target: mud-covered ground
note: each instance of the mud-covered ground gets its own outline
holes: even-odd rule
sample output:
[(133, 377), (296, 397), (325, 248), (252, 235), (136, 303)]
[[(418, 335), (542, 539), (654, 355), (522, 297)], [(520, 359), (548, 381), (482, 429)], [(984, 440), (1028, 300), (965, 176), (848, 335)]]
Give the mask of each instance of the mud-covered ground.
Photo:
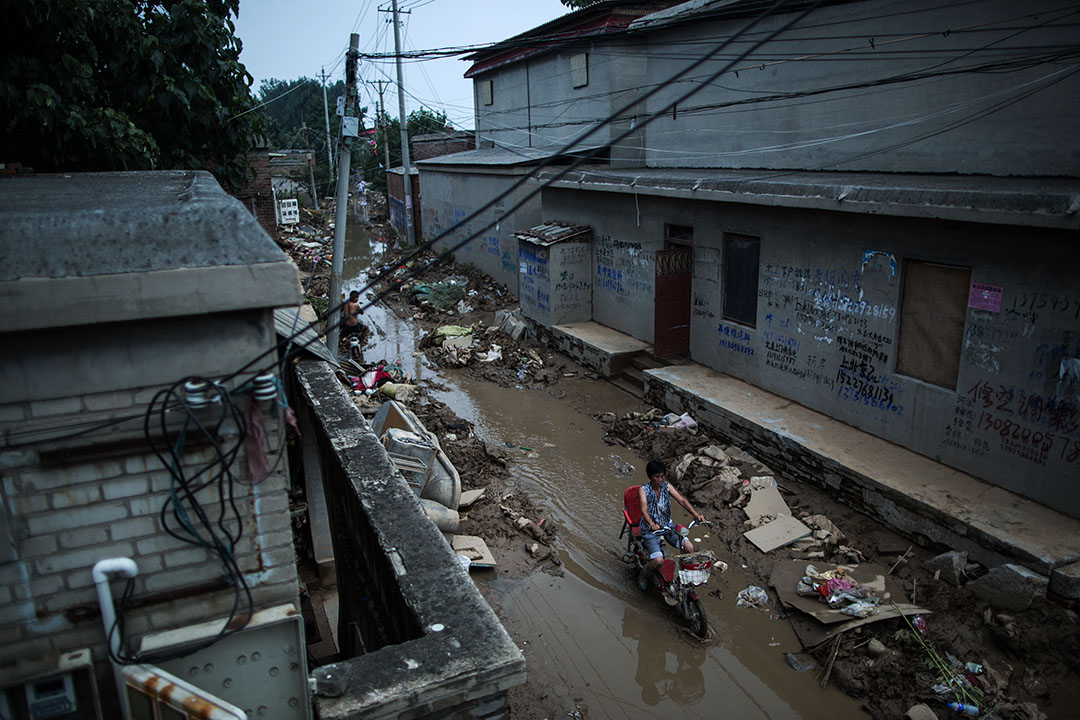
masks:
[[(632, 449), (643, 461), (657, 457), (668, 463), (670, 480), (714, 523), (714, 529), (754, 583), (769, 590), (771, 605), (781, 607), (768, 583), (775, 561), (800, 557), (822, 569), (861, 560), (895, 568), (892, 574), (902, 581), (908, 600), (929, 610), (921, 633), (899, 618), (864, 625), (807, 650), (828, 673), (828, 680), (862, 702), (872, 718), (902, 718), (910, 706), (924, 702), (939, 714), (949, 713), (932, 687), (943, 679), (932, 658), (982, 665), (982, 673), (954, 669), (952, 673), (992, 716), (1006, 720), (1080, 716), (1071, 703), (1079, 697), (1075, 689), (1080, 678), (1080, 625), (1075, 611), (1067, 604), (1044, 598), (1024, 612), (995, 612), (962, 587), (955, 587), (926, 570), (924, 563), (949, 547), (921, 547), (894, 534), (870, 518), (832, 499), (823, 491), (778, 474), (744, 450), (703, 432), (657, 426), (663, 410), (618, 417), (605, 412), (594, 419), (605, 427), (608, 443)], [(413, 292), (416, 280), (393, 286), (394, 274), (382, 288), (382, 300), (429, 332), (424, 344), (428, 358), (447, 370), (507, 386), (552, 387), (565, 376), (584, 372), (564, 357), (527, 339), (515, 340), (480, 321), (496, 310), (512, 307), (512, 296), (473, 268), (446, 262), (423, 274), (423, 283), (429, 286), (449, 277), (465, 278), (463, 304), (432, 304), (429, 294)], [(439, 437), (452, 432), (458, 439), (444, 448), (470, 489), (487, 487), (485, 495), (464, 514), (460, 532), (484, 537), (499, 563), (497, 572), (517, 578), (536, 571), (561, 572), (557, 529), (528, 498), (506, 492), (508, 448), (476, 435), (473, 427), (421, 388), (408, 405)], [(742, 536), (747, 529), (738, 488), (742, 480), (758, 476), (773, 476), (795, 517), (823, 515), (843, 534), (813, 547), (789, 546), (765, 555)], [(435, 329), (448, 324), (472, 329), (469, 347), (448, 349), (436, 343)], [(531, 698), (543, 697), (543, 689), (525, 687), (510, 694), (513, 716), (532, 718)], [(725, 459), (719, 462), (699, 452), (705, 447), (720, 447)], [(971, 566), (968, 581), (986, 570)], [(407, 275), (409, 268), (400, 266), (397, 278)], [(691, 455), (682, 474), (675, 469)], [(434, 255), (416, 261), (429, 264)]]

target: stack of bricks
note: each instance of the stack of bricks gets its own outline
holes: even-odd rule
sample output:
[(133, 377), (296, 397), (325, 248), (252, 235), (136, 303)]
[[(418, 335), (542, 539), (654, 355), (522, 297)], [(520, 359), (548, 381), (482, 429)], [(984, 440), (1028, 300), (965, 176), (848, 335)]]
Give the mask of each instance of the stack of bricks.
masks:
[[(173, 491), (172, 476), (150, 448), (142, 434), (143, 415), (158, 387), (0, 405), (0, 429), (7, 441), (0, 453), (4, 507), (0, 510), (12, 544), (0, 567), (0, 644), (5, 650), (0, 665), (0, 688), (32, 671), (54, 653), (89, 647), (98, 664), (108, 656), (91, 569), (98, 560), (117, 557), (132, 558), (138, 566), (132, 611), (126, 619), (129, 638), (228, 616), (234, 601), (234, 590), (226, 584), (222, 562), (205, 549), (170, 536), (162, 527), (161, 512)], [(274, 471), (257, 484), (251, 484), (243, 451), (233, 463), (233, 499), (242, 520), (242, 534), (233, 552), (252, 592), (255, 609), (297, 601), (297, 583), (284, 461), (275, 463), (284, 448), (279, 422), (264, 412), (267, 454)], [(190, 476), (216, 459), (216, 453), (205, 443), (184, 454), (184, 467)], [(196, 494), (212, 519), (218, 518), (219, 486), (213, 483)], [(75, 433), (98, 421), (131, 419), (81, 436)], [(124, 584), (116, 579), (112, 585), (117, 603)], [(179, 527), (169, 511), (168, 524), (175, 532)], [(245, 407), (248, 396), (236, 396), (237, 405)], [(189, 429), (188, 438), (192, 443), (198, 434)], [(236, 522), (225, 522), (235, 535)]]

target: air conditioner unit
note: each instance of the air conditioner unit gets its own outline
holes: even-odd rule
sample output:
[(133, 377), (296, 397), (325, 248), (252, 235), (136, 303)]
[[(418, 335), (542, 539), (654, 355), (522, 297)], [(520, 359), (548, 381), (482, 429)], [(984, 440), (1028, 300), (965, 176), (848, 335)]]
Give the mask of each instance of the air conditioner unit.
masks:
[(100, 720), (101, 716), (92, 656), (87, 648), (56, 655), (44, 665), (35, 663), (22, 667), (17, 666), (9, 678), (5, 678), (6, 686), (0, 690), (0, 718), (15, 720)]
[(157, 667), (150, 665), (131, 665), (123, 667), (122, 674), (127, 703), (125, 720), (247, 720), (247, 715), (239, 708)]
[[(255, 612), (244, 630), (226, 636), (207, 647), (174, 660), (159, 662), (158, 666), (191, 684), (203, 689), (244, 710), (249, 718), (261, 720), (312, 720), (311, 705), (308, 693), (306, 649), (302, 617), (293, 605), (287, 604)], [(218, 635), (225, 623), (224, 619), (146, 636), (141, 641), (140, 652), (184, 651)]]

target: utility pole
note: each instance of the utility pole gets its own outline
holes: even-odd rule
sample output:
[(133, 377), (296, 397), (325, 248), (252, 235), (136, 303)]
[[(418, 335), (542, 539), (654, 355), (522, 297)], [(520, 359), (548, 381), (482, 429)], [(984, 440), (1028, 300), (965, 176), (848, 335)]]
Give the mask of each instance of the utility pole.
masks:
[(337, 192), (332, 262), (328, 303), (328, 327), (327, 340), (330, 351), (336, 356), (338, 351), (341, 293), (349, 186), (349, 177), (351, 161), (351, 141), (344, 131), (345, 121), (355, 110), (357, 99), (356, 79), (357, 75), (359, 34), (352, 33), (346, 62), (345, 115), (341, 120), (343, 129), (338, 147), (337, 180)]
[(302, 129), (307, 147), (308, 151), (308, 161), (310, 177), (312, 197), (315, 209), (320, 210), (317, 196), (317, 189), (315, 184), (313, 168), (314, 168), (314, 160), (305, 120), (302, 117)]
[(328, 156), (328, 166), (331, 176), (333, 173), (334, 164), (330, 140), (330, 125), (329, 121), (326, 82), (327, 76), (322, 66), (320, 75), (322, 82), (322, 87), (324, 103), (324, 114), (327, 152)]
[(392, 0), (395, 47), (395, 55), (398, 89), (399, 119), (401, 134), (403, 171), (404, 175), (403, 181), (405, 205), (405, 218), (407, 242), (407, 247), (415, 247), (416, 243), (413, 213), (413, 203), (411, 183), (411, 168), (408, 141), (407, 119), (405, 111), (403, 73), (401, 54), (398, 1)]
[[(381, 80), (369, 81), (378, 86), (379, 104), (379, 121), (381, 129), (382, 138), (382, 142), (384, 149), (384, 175), (388, 174), (390, 167), (390, 156), (387, 133), (387, 127), (384, 100), (384, 86), (388, 82)], [(389, 202), (388, 181), (387, 184), (387, 208), (389, 208)]]

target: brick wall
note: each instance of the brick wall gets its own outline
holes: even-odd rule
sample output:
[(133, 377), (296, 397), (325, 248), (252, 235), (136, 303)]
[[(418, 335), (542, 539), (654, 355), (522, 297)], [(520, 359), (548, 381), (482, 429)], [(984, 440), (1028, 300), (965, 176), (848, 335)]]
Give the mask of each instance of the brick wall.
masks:
[[(141, 437), (141, 415), (158, 388), (154, 387), (0, 405), (0, 429), (41, 428), (43, 443), (0, 453), (4, 511), (17, 560), (0, 565), (0, 687), (24, 675), (51, 652), (90, 647), (102, 678), (107, 675), (105, 638), (90, 570), (98, 560), (113, 557), (131, 557), (139, 568), (128, 629), (129, 637), (227, 616), (233, 604), (233, 591), (225, 584), (221, 562), (204, 550), (166, 534), (159, 514), (170, 494), (172, 478)], [(243, 522), (243, 533), (234, 551), (251, 590), (256, 608), (297, 601), (297, 588), (284, 465), (256, 485), (250, 484), (242, 452), (233, 465), (235, 502)], [(71, 430), (48, 434), (47, 429), (74, 425), (81, 429), (96, 421), (129, 417), (134, 419), (86, 436), (69, 437)], [(184, 465), (190, 472), (215, 458), (208, 446), (184, 454)], [(281, 440), (279, 424), (264, 414), (272, 463)], [(216, 512), (219, 486), (211, 485), (196, 494), (203, 506)], [(111, 584), (117, 602), (125, 584), (120, 580)], [(111, 685), (101, 684), (104, 696), (111, 696)]]
[(269, 159), (269, 150), (261, 150), (251, 153), (247, 156), (256, 175), (247, 186), (231, 194), (242, 202), (245, 206), (256, 218), (262, 227), (272, 237), (276, 237), (276, 225)]
[(432, 134), (413, 137), (411, 143), (413, 159), (417, 161), (426, 159), (475, 149), (475, 135), (470, 132), (456, 132), (458, 133)]

